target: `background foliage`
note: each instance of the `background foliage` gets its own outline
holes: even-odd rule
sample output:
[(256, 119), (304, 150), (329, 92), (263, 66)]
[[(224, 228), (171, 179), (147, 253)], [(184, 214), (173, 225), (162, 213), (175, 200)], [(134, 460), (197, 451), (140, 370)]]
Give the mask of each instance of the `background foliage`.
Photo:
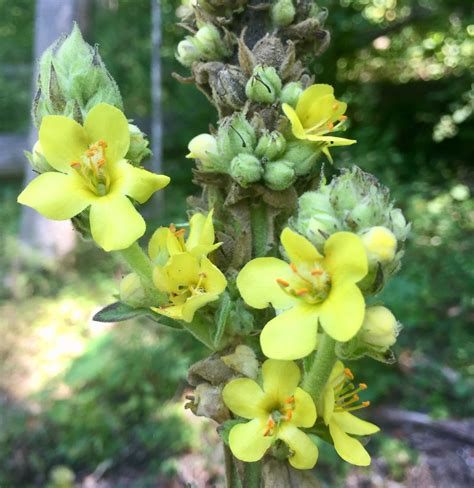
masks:
[[(474, 416), (474, 342), (469, 324), (474, 317), (473, 299), (474, 205), (469, 193), (473, 183), (472, 149), (474, 93), (470, 73), (474, 63), (474, 21), (468, 0), (329, 0), (320, 4), (330, 9), (327, 24), (333, 38), (328, 52), (311, 62), (317, 81), (332, 83), (342, 98), (349, 102), (350, 134), (359, 144), (334, 151), (336, 166), (354, 163), (371, 172), (392, 189), (393, 196), (414, 226), (401, 273), (384, 292), (383, 299), (405, 326), (396, 348), (400, 363), (395, 366), (379, 366), (366, 361), (357, 364), (357, 377), (370, 380), (369, 399), (431, 414), (437, 418)], [(181, 336), (167, 335), (150, 323), (132, 323), (97, 332), (89, 321), (94, 308), (109, 301), (117, 284), (116, 266), (84, 242), (61, 266), (44, 268), (43, 264), (28, 256), (24, 272), (10, 280), (11, 262), (18, 258), (15, 240), (20, 210), (14, 200), (22, 181), (0, 179), (0, 332), (2, 339), (0, 346), (0, 486), (43, 486), (53, 465), (66, 464), (82, 475), (103, 466), (110, 470), (123, 463), (142, 463), (149, 472), (168, 471), (170, 459), (192, 448), (198, 442), (196, 428), (190, 429), (172, 398), (179, 400), (187, 365), (200, 354), (199, 348)], [(150, 3), (145, 0), (98, 0), (93, 2), (86, 39), (100, 44), (102, 57), (122, 90), (127, 114), (147, 130), (150, 116)], [(173, 71), (186, 74), (174, 59), (175, 46), (184, 33), (174, 24), (177, 1), (161, 1), (163, 20), (163, 103), (165, 172), (174, 179), (165, 196), (165, 211), (160, 220), (178, 221), (184, 218), (186, 195), (194, 193), (190, 163), (184, 157), (188, 141), (217, 119), (213, 110), (192, 85), (181, 85), (170, 76)], [(29, 123), (34, 2), (30, 0), (0, 0), (0, 130), (4, 132), (25, 131)], [(381, 451), (388, 458), (400, 446), (388, 443)]]

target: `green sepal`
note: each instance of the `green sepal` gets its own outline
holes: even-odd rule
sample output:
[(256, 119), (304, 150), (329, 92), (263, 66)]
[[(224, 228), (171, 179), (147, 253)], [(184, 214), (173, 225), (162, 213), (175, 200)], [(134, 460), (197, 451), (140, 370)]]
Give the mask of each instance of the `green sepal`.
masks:
[(216, 327), (213, 339), (213, 343), (216, 349), (218, 349), (223, 337), (226, 327), (227, 322), (232, 306), (232, 302), (230, 297), (228, 293), (224, 292), (221, 297), (219, 303), (219, 307), (216, 313)]
[(224, 422), (217, 428), (217, 432), (220, 437), (224, 443), (225, 445), (229, 445), (229, 437), (231, 429), (236, 425), (237, 425), (241, 423), (246, 423), (247, 421), (243, 419), (230, 419), (232, 420), (227, 420)]

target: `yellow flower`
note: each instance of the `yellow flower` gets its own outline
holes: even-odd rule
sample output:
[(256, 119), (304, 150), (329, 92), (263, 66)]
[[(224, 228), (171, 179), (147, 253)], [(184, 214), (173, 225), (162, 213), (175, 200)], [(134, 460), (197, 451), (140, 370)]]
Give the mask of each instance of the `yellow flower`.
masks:
[(318, 456), (318, 449), (308, 436), (297, 427), (309, 428), (313, 426), (317, 417), (315, 405), (310, 395), (298, 387), (300, 380), (300, 370), (294, 362), (269, 359), (262, 364), (263, 390), (255, 380), (244, 378), (233, 380), (224, 387), (223, 394), (224, 403), (236, 415), (250, 420), (250, 422), (238, 424), (231, 429), (229, 437), (230, 448), (235, 457), (246, 462), (255, 462), (262, 458), (267, 450), (278, 440), (283, 441), (290, 449), (289, 463), (297, 469), (311, 469), (316, 463)]
[(326, 135), (341, 128), (347, 118), (344, 114), (347, 108), (347, 103), (336, 100), (334, 96), (334, 91), (332, 86), (325, 84), (316, 84), (309, 87), (300, 95), (295, 110), (288, 104), (284, 103), (282, 106), (283, 111), (290, 121), (294, 136), (299, 139), (324, 143), (323, 151), (332, 162), (332, 160), (327, 146), (340, 146), (353, 144), (357, 141)]
[(187, 252), (171, 255), (164, 266), (156, 266), (154, 270), (154, 283), (159, 290), (168, 294), (169, 300), (167, 304), (152, 309), (156, 312), (176, 320), (182, 320), (188, 322), (192, 321), (196, 310), (217, 299), (224, 290), (227, 283), (226, 279), (220, 270), (206, 257), (199, 258)]
[(367, 388), (366, 384), (359, 384), (357, 388), (351, 382), (354, 378), (352, 372), (339, 361), (337, 361), (332, 371), (321, 400), (319, 407), (334, 443), (335, 448), (340, 457), (349, 463), (360, 466), (369, 466), (371, 458), (361, 443), (348, 434), (363, 436), (375, 433), (380, 430), (377, 426), (353, 415), (349, 412), (369, 406), (369, 402), (356, 403), (359, 401), (358, 392)]
[(188, 148), (190, 152), (186, 156), (186, 158), (190, 158), (199, 159), (204, 167), (212, 168), (212, 156), (215, 156), (217, 153), (217, 143), (215, 137), (209, 134), (205, 133), (194, 137), (188, 144)]
[(365, 309), (364, 297), (356, 284), (367, 274), (367, 259), (363, 244), (357, 235), (347, 232), (339, 232), (331, 235), (324, 244), (324, 258), (307, 239), (286, 227), (281, 234), (281, 242), (292, 263), (289, 264), (282, 260), (271, 257), (258, 258), (251, 261), (242, 269), (237, 278), (237, 285), (242, 296), (246, 303), (257, 309), (265, 308), (271, 303), (276, 310), (284, 310), (265, 325), (260, 337), (263, 353), (270, 358), (279, 359), (298, 359), (308, 355), (315, 349), (317, 337), (318, 320), (326, 332), (337, 341), (348, 341), (354, 336), (362, 325)]
[(390, 262), (395, 258), (397, 246), (397, 240), (395, 236), (388, 228), (381, 226), (376, 226), (371, 228), (361, 236), (363, 242), (367, 252), (369, 260), (374, 263), (378, 262), (383, 263)]
[(157, 264), (162, 265), (172, 255), (184, 252), (188, 252), (197, 257), (206, 256), (211, 252), (218, 248), (222, 243), (214, 243), (215, 237), (213, 222), (213, 209), (206, 215), (201, 213), (197, 213), (192, 216), (189, 222), (190, 232), (185, 241), (185, 228), (177, 230), (175, 226), (165, 227), (161, 227), (156, 230), (149, 242), (148, 250), (150, 258)]
[(90, 222), (92, 237), (104, 250), (109, 251), (127, 248), (145, 233), (145, 222), (135, 208), (129, 197), (141, 203), (147, 201), (154, 192), (166, 186), (170, 182), (168, 177), (151, 173), (143, 169), (133, 167), (124, 158), (129, 148), (130, 138), (127, 119), (121, 111), (110, 105), (102, 103), (97, 105), (88, 113), (83, 126), (68, 117), (53, 115), (44, 117), (39, 132), (39, 140), (47, 161), (58, 172), (46, 172), (35, 178), (18, 197), (18, 202), (33, 208), (46, 217), (55, 220), (66, 220), (75, 216), (90, 206)]

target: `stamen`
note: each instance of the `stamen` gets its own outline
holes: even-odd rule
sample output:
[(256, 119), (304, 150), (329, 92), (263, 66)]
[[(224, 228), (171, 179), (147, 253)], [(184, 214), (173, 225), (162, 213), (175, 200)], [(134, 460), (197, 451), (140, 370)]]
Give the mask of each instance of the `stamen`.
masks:
[(278, 284), (284, 287), (288, 287), (290, 283), (285, 280), (281, 278), (277, 278), (276, 281)]
[(101, 167), (105, 164), (106, 160), (103, 158), (99, 160), (98, 160), (97, 164), (100, 168)]
[(331, 131), (334, 129), (334, 123), (331, 121), (330, 120), (327, 124), (328, 129)]
[(70, 166), (75, 169), (80, 169), (81, 165), (79, 162), (78, 162), (75, 161), (70, 163)]
[(104, 149), (107, 148), (107, 143), (103, 140), (99, 140), (97, 143), (98, 145)]
[(296, 291), (295, 292), (296, 295), (298, 296), (302, 296), (308, 293), (309, 292), (308, 288), (302, 288)]
[(352, 380), (354, 379), (354, 375), (353, 374), (349, 368), (345, 368), (344, 370), (344, 374), (350, 379)]
[(180, 237), (185, 234), (186, 230), (183, 228), (181, 229), (174, 232), (174, 233), (176, 237)]
[(321, 269), (316, 268), (311, 271), (311, 275), (315, 276), (319, 276), (323, 274), (325, 272)]
[(360, 383), (359, 386), (360, 389), (363, 390), (367, 389), (368, 388), (366, 384), (364, 383)]
[(296, 265), (294, 263), (290, 263), (290, 267), (293, 272), (297, 273), (298, 271)]
[(288, 421), (290, 421), (292, 419), (293, 411), (294, 410), (290, 409), (286, 411), (286, 415), (283, 418)]
[(266, 436), (273, 435), (273, 429), (275, 426), (275, 422), (271, 416), (270, 417), (267, 422), (267, 426), (265, 430), (263, 435), (266, 437)]
[(342, 116), (339, 116), (338, 120), (342, 122), (348, 119), (349, 118), (345, 115), (340, 115)]
[(294, 396), (292, 396), (288, 397), (285, 401), (285, 403), (289, 404), (294, 403), (295, 399)]
[(176, 232), (176, 226), (174, 224), (170, 224), (169, 226), (169, 230), (174, 233)]

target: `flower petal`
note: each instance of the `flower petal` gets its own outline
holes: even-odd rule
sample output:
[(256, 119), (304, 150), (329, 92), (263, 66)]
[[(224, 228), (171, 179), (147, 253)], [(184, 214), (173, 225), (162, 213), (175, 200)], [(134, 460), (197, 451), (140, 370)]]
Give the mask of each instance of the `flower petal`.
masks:
[(111, 184), (114, 191), (120, 191), (121, 193), (129, 196), (140, 203), (144, 203), (157, 191), (167, 186), (170, 180), (168, 176), (162, 175), (158, 175), (143, 169), (135, 167), (121, 159), (113, 168), (113, 179)]
[(71, 162), (79, 160), (88, 147), (88, 139), (83, 127), (73, 119), (64, 116), (54, 115), (48, 115), (43, 118), (39, 131), (39, 140), (46, 159), (51, 166), (58, 171), (67, 172), (71, 170)]
[(314, 102), (324, 97), (333, 95), (334, 91), (333, 86), (326, 84), (314, 84), (309, 87), (303, 91), (298, 100), (296, 110), (300, 119), (304, 120), (308, 114), (308, 109), (312, 106)]
[(149, 241), (148, 248), (148, 253), (151, 260), (156, 264), (160, 266), (164, 265), (169, 257), (169, 254), (167, 248), (167, 243), (168, 235), (172, 233), (168, 227), (159, 227), (153, 234)]
[(300, 114), (300, 119), (307, 133), (313, 130), (317, 133), (323, 133), (329, 130), (328, 122), (332, 121), (332, 117), (335, 112), (336, 100), (333, 94), (328, 94), (314, 99), (305, 107), (304, 114)]
[(351, 283), (344, 283), (340, 285), (334, 284), (327, 299), (322, 303), (320, 313), (320, 322), (325, 331), (336, 341), (345, 342), (351, 339), (359, 330), (363, 322), (365, 311), (365, 300), (359, 288), (355, 285)]
[(351, 464), (359, 466), (366, 466), (370, 465), (371, 459), (369, 454), (358, 440), (351, 437), (340, 428), (336, 422), (330, 421), (329, 428), (330, 434), (334, 442), (334, 445), (337, 452), (342, 459)]
[(114, 163), (124, 158), (128, 151), (130, 143), (130, 136), (128, 122), (123, 112), (111, 105), (106, 103), (99, 103), (92, 108), (87, 115), (84, 123), (84, 127), (89, 144), (95, 143), (103, 139), (107, 144), (105, 155), (108, 162)]
[(282, 106), (282, 110), (291, 123), (293, 135), (299, 139), (306, 139), (307, 137), (306, 133), (300, 120), (295, 110), (288, 104), (284, 103)]
[(267, 414), (265, 407), (266, 396), (261, 387), (253, 380), (246, 378), (241, 378), (230, 381), (226, 384), (222, 392), (223, 400), (225, 404), (234, 414), (247, 419), (253, 419), (259, 417), (265, 417)]
[(272, 359), (268, 359), (262, 364), (263, 385), (263, 389), (272, 399), (276, 403), (283, 403), (294, 394), (297, 387), (300, 381), (301, 373), (297, 364), (292, 361), (284, 361)]
[(90, 221), (92, 237), (104, 250), (109, 251), (124, 249), (129, 247), (139, 238), (144, 234), (146, 227), (144, 220), (127, 197), (120, 195), (110, 195), (96, 199), (91, 206), (90, 215)]
[(286, 424), (281, 426), (277, 433), (277, 437), (286, 443), (293, 453), (288, 459), (289, 463), (296, 469), (312, 469), (315, 465), (317, 461), (319, 452), (317, 447), (305, 433), (291, 424)]
[(81, 180), (73, 174), (66, 175), (61, 173), (52, 172), (48, 172), (40, 175), (31, 181), (18, 197), (18, 202), (33, 208), (46, 217), (53, 220), (68, 220), (81, 212), (94, 201), (95, 197), (81, 185)]
[(280, 287), (277, 282), (277, 278), (287, 279), (291, 274), (291, 269), (287, 263), (279, 259), (270, 257), (266, 258), (256, 258), (246, 264), (237, 277), (237, 286), (242, 297), (246, 303), (254, 308), (260, 309), (268, 307), (270, 302), (277, 309), (285, 308), (294, 303), (294, 299), (286, 294)]
[(238, 459), (245, 462), (254, 462), (260, 460), (271, 445), (273, 441), (272, 437), (264, 435), (266, 427), (266, 419), (260, 418), (256, 418), (244, 424), (238, 424), (231, 429), (229, 436), (229, 442), (230, 448), (234, 456)]
[(312, 264), (317, 261), (321, 261), (322, 257), (313, 244), (303, 236), (291, 230), (290, 228), (286, 227), (281, 234), (281, 242), (290, 260), (297, 265), (300, 263), (308, 263)]
[(373, 434), (379, 431), (379, 427), (374, 424), (361, 419), (348, 412), (335, 412), (333, 416), (333, 421), (337, 423), (340, 428), (345, 432), (349, 434), (360, 435), (368, 435)]
[(300, 304), (278, 315), (266, 324), (260, 336), (260, 341), (263, 353), (268, 357), (275, 359), (288, 360), (292, 360), (302, 358), (310, 354), (315, 349), (317, 338), (317, 333), (319, 309), (317, 306), (312, 306)]
[(342, 281), (347, 281), (355, 283), (365, 277), (368, 271), (368, 262), (362, 239), (355, 234), (348, 232), (337, 232), (329, 237), (324, 246), (324, 267), (330, 274), (333, 283), (339, 283)]
[(200, 269), (199, 262), (195, 257), (188, 253), (182, 253), (178, 254), (172, 255), (165, 266), (166, 271), (170, 280), (174, 283), (176, 288), (172, 291), (178, 292), (179, 287), (184, 286), (189, 286), (194, 284), (198, 281)]
[(309, 140), (316, 142), (321, 142), (328, 143), (331, 147), (340, 146), (346, 146), (356, 144), (357, 140), (348, 139), (334, 136), (327, 136), (314, 134), (314, 135), (309, 134), (306, 138)]
[(195, 312), (209, 303), (218, 299), (219, 295), (212, 293), (203, 293), (205, 294), (190, 296), (183, 305), (182, 312), (182, 320), (189, 322), (193, 320)]
[(294, 393), (295, 405), (291, 421), (295, 426), (300, 427), (308, 428), (313, 426), (316, 420), (317, 416), (316, 408), (313, 400), (309, 394), (301, 388), (297, 387)]
[(227, 281), (223, 273), (207, 258), (203, 257), (201, 260), (201, 267), (200, 272), (205, 274), (202, 284), (206, 292), (218, 294), (222, 293), (227, 285)]

